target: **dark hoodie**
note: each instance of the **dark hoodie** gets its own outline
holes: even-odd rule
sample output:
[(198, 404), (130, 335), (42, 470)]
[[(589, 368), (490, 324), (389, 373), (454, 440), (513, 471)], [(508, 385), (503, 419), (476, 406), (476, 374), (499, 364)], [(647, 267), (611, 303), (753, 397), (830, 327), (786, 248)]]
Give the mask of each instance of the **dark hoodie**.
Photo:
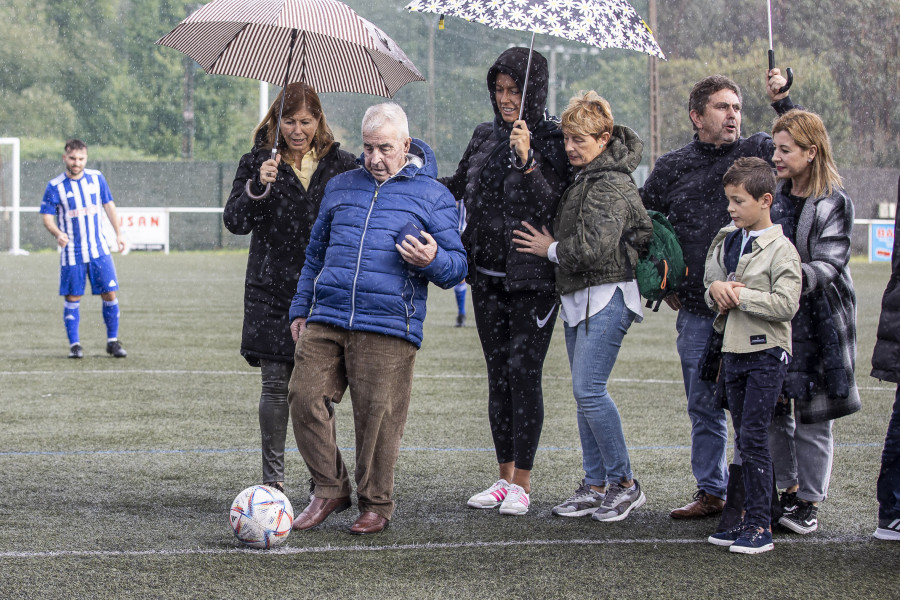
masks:
[(245, 282), (244, 313), (241, 353), (250, 365), (259, 366), (259, 359), (293, 363), (294, 344), (289, 330), (288, 311), (295, 292), (311, 230), (319, 209), (326, 184), (335, 175), (357, 167), (356, 157), (340, 149), (337, 142), (321, 157), (307, 189), (303, 187), (290, 165), (284, 162), (279, 163), (277, 178), (268, 197), (261, 200), (253, 200), (245, 192), (246, 181), (251, 180), (253, 194), (263, 193), (259, 181), (260, 166), (271, 157), (271, 148), (266, 144), (267, 131), (265, 127), (258, 132), (253, 150), (241, 158), (223, 216), (224, 225), (232, 234), (251, 235)]
[(547, 259), (516, 251), (512, 239), (512, 230), (521, 229), (521, 221), (527, 221), (539, 230), (544, 226), (552, 230), (552, 222), (559, 199), (571, 179), (571, 170), (566, 156), (562, 134), (557, 119), (546, 115), (545, 107), (548, 91), (549, 74), (546, 59), (534, 51), (525, 94), (523, 117), (531, 134), (531, 142), (536, 168), (527, 174), (513, 167), (509, 142), (512, 125), (502, 119), (495, 97), (496, 77), (502, 73), (508, 75), (523, 90), (529, 52), (529, 48), (510, 48), (501, 54), (487, 73), (487, 86), (495, 117), (493, 121), (479, 124), (453, 176), (440, 179), (458, 199), (464, 201), (467, 211), (467, 224), (463, 236), (469, 262), (469, 281), (478, 277), (478, 268), (506, 273), (506, 286), (509, 291), (535, 290), (552, 291), (554, 287), (554, 267)]
[(877, 337), (872, 359), (873, 368), (871, 373), (872, 377), (900, 384), (900, 241), (897, 236), (897, 231), (900, 231), (900, 186), (898, 189), (897, 212), (895, 218), (895, 230), (892, 254), (892, 266), (891, 275), (882, 298), (881, 311), (877, 332)]

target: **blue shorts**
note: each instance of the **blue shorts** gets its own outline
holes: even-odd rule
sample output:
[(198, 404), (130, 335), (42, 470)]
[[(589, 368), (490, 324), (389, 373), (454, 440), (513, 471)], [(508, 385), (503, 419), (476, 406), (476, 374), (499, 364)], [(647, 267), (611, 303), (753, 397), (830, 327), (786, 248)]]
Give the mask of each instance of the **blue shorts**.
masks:
[(85, 291), (85, 280), (89, 278), (93, 295), (116, 291), (119, 289), (115, 267), (111, 256), (104, 255), (87, 263), (81, 263), (69, 266), (61, 266), (59, 295), (64, 296), (83, 296)]

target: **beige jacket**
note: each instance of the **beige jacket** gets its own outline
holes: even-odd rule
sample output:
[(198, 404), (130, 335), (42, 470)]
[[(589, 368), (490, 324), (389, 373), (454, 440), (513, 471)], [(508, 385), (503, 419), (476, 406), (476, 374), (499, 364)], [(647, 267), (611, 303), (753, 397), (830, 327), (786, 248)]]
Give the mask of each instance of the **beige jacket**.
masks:
[[(724, 332), (722, 352), (749, 353), (778, 347), (791, 353), (791, 320), (798, 309), (802, 282), (800, 257), (794, 246), (783, 234), (781, 226), (777, 225), (753, 239), (751, 252), (741, 257), (735, 272), (735, 281), (743, 283), (746, 287), (741, 289), (739, 307), (716, 317), (713, 327), (720, 333)], [(720, 230), (708, 251), (704, 276), (705, 298), (708, 306), (717, 313), (720, 309), (710, 296), (709, 287), (714, 281), (726, 281), (728, 276), (724, 264), (724, 239), (737, 227), (729, 226)]]

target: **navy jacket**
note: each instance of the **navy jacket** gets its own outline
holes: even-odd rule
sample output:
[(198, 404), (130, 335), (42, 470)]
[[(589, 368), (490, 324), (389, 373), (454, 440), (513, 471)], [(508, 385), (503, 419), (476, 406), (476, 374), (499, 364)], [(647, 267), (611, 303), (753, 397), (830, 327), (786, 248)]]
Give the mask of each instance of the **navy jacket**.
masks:
[[(388, 180), (379, 184), (367, 170), (359, 169), (339, 175), (329, 182), (306, 252), (306, 258), (290, 310), (290, 321), (303, 316), (310, 323), (322, 323), (353, 331), (369, 331), (403, 338), (419, 347), (422, 342), (428, 281), (449, 289), (466, 277), (466, 255), (458, 232), (458, 211), (452, 194), (435, 180), (436, 168), (433, 152), (423, 141), (413, 139), (409, 153), (415, 158)], [(409, 222), (433, 235), (439, 247), (435, 258), (427, 267), (419, 268), (405, 262), (395, 247), (395, 238)]]
[[(683, 249), (688, 274), (677, 293), (684, 309), (696, 314), (710, 316), (710, 311), (704, 300), (703, 274), (708, 250), (718, 231), (732, 221), (727, 210), (728, 203), (722, 182), (723, 175), (737, 159), (743, 157), (759, 157), (771, 163), (775, 145), (768, 134), (761, 132), (719, 147), (699, 141), (696, 136), (692, 142), (681, 148), (667, 153), (659, 158), (640, 192), (645, 208), (655, 210), (665, 215), (673, 226)], [(771, 104), (779, 115), (795, 107), (789, 97)]]

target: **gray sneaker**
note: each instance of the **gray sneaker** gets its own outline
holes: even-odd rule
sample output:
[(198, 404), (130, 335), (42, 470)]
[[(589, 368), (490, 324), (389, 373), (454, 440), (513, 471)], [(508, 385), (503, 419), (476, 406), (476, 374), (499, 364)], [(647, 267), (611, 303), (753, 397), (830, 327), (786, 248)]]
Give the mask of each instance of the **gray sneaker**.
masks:
[(562, 503), (552, 508), (552, 514), (560, 516), (573, 517), (585, 516), (594, 513), (601, 505), (606, 495), (594, 490), (582, 480), (581, 484), (571, 497)]
[(593, 513), (591, 519), (598, 521), (619, 521), (625, 519), (633, 509), (640, 507), (645, 503), (646, 499), (637, 480), (634, 480), (634, 489), (626, 489), (619, 483), (610, 484), (600, 508)]

